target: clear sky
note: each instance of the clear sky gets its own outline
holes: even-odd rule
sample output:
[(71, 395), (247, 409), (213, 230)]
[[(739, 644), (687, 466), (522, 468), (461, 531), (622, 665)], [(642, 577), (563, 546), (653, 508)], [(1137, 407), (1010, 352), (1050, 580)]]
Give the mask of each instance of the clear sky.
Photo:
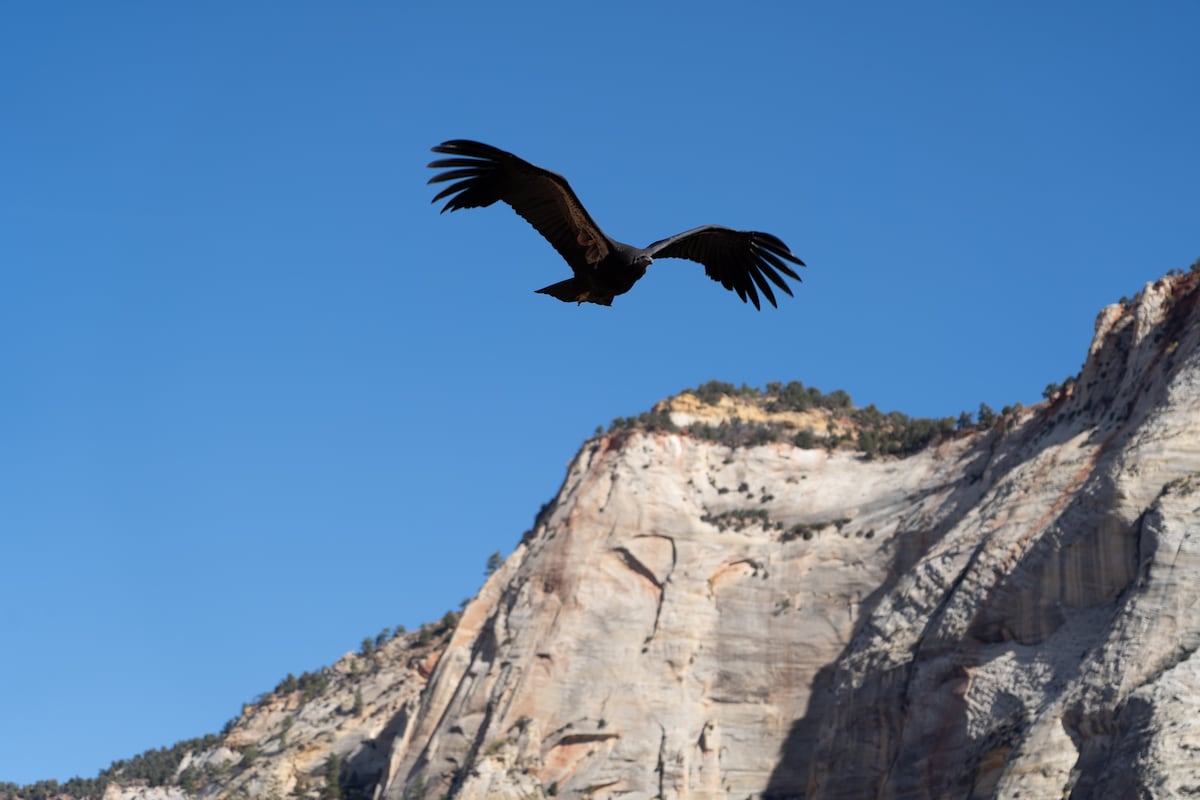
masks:
[[(435, 620), (477, 591), (489, 553), (509, 553), (562, 480), (566, 463), (595, 428), (709, 379), (756, 385), (791, 379), (911, 415), (942, 416), (1040, 399), (1042, 388), (1079, 370), (1099, 309), (1200, 257), (1200, 6), (1193, 2), (929, 3), (386, 2), (110, 3), (50, 2), (0, 4), (0, 608), (0, 782), (91, 776), (114, 760), (213, 731), (286, 675), (324, 666), (383, 628)], [(505, 206), (439, 215), (427, 187), (429, 147), (448, 138), (479, 138), (565, 175), (607, 233), (638, 246), (705, 222), (774, 232), (809, 264), (795, 297), (757, 313), (684, 261), (663, 261), (611, 308), (567, 305), (532, 291), (569, 275), (555, 251)]]

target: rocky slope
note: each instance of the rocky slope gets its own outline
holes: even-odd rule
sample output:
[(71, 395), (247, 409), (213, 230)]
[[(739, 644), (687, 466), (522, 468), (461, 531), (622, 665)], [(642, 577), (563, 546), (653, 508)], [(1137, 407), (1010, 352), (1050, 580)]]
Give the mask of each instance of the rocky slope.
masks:
[[(322, 693), (276, 692), (250, 708), (218, 742), (193, 748), (162, 788), (115, 779), (105, 798), (325, 796), (400, 798), (791, 798), (1172, 797), (1200, 792), (1200, 663), (1193, 659), (1200, 637), (1200, 343), (1197, 274), (1170, 276), (1146, 287), (1134, 301), (1103, 310), (1081, 375), (1047, 402), (1000, 416), (985, 429), (940, 430), (938, 442), (906, 458), (872, 458), (838, 443), (862, 421), (827, 409), (772, 414), (768, 404), (679, 398), (656, 409), (654, 430), (622, 430), (588, 441), (569, 467), (561, 492), (442, 638), (420, 644), (412, 633), (367, 656), (348, 656), (332, 668)], [(737, 418), (773, 427), (770, 442), (734, 448), (673, 429), (698, 422), (711, 426)]]

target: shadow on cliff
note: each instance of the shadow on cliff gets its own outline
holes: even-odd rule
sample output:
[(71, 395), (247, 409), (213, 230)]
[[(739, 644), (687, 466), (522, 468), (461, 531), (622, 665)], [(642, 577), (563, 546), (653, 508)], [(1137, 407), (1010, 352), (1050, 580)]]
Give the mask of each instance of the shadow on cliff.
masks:
[[(1137, 399), (1116, 391), (1108, 396), (1086, 398), (1089, 408), (1082, 408), (1081, 398), (1049, 404), (1022, 431), (994, 431), (967, 455), (961, 484), (931, 516), (942, 521), (932, 528), (901, 526), (886, 580), (864, 600), (850, 640), (838, 657), (815, 674), (805, 715), (793, 723), (762, 796), (764, 800), (799, 800), (814, 788), (818, 773), (838, 761), (839, 796), (877, 796), (886, 786), (902, 795), (921, 788), (921, 767), (897, 763), (903, 754), (913, 698), (909, 691), (915, 664), (928, 671), (920, 679), (943, 690), (930, 699), (939, 724), (935, 742), (925, 741), (934, 751), (970, 749), (968, 762), (947, 763), (947, 752), (925, 753), (923, 769), (936, 771), (937, 762), (948, 769), (940, 789), (966, 797), (986, 796), (1001, 770), (980, 778), (980, 763), (989, 748), (1002, 753), (1020, 745), (1022, 703), (1015, 703), (1011, 724), (999, 725), (994, 733), (1005, 741), (968, 742), (966, 703), (952, 686), (967, 686), (967, 668), (981, 656), (983, 648), (1012, 641), (1027, 645), (1039, 645), (1067, 623), (1073, 612), (1060, 606), (1031, 621), (1020, 613), (1068, 548), (1074, 560), (1109, 562), (1107, 570), (1082, 570), (1082, 574), (1106, 574), (1110, 580), (1085, 588), (1082, 610), (1109, 605), (1116, 614), (1122, 595), (1150, 554), (1142, 551), (1141, 535), (1132, 535), (1132, 551), (1113, 554), (1105, 550), (1131, 531), (1115, 531), (1106, 509), (1096, 509), (1085, 486), (1111, 480), (1100, 467), (1135, 435), (1146, 415), (1130, 413)], [(840, 666), (857, 651), (859, 637), (878, 607), (906, 573), (963, 518), (966, 512), (1018, 465), (1031, 461), (1043, 450), (1066, 443), (1084, 431), (1099, 447), (1084, 485), (1071, 487), (1071, 496), (1042, 530), (1041, 536), (991, 588), (961, 642), (933, 642), (942, 611), (984, 547), (982, 543), (927, 618), (911, 661), (885, 675), (875, 674), (849, 697), (834, 691)], [(838, 753), (821, 744), (821, 733), (836, 719), (862, 719), (874, 733), (837, 744)], [(926, 648), (956, 651), (947, 664), (930, 668)], [(1165, 391), (1164, 380), (1132, 389), (1134, 394)], [(1140, 407), (1154, 409), (1161, 396)]]
[(397, 737), (403, 734), (410, 721), (411, 710), (406, 703), (375, 738), (364, 742), (362, 747), (352, 754), (342, 763), (339, 778), (340, 797), (344, 800), (369, 800), (378, 796), (380, 784), (387, 778), (387, 768), (392, 748)]
[(895, 546), (885, 581), (863, 600), (848, 643), (836, 659), (819, 670), (813, 680), (808, 704), (804, 716), (794, 722), (781, 748), (780, 757), (761, 796), (763, 800), (798, 800), (806, 796), (822, 729), (835, 710), (837, 699), (834, 690), (835, 678), (843, 660), (855, 650), (855, 641), (881, 602), (927, 551), (941, 539), (978, 499), (986, 488), (982, 479), (992, 459), (999, 432), (991, 432), (982, 440), (980, 446), (964, 455), (963, 479), (958, 491), (950, 492), (949, 508), (937, 515), (944, 521), (932, 530), (909, 526), (896, 535)]

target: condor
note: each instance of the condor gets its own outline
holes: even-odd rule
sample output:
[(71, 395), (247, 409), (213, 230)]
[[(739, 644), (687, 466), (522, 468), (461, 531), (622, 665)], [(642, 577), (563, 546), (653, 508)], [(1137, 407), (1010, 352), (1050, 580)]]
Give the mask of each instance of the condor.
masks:
[(773, 306), (777, 305), (771, 283), (790, 296), (792, 292), (782, 276), (801, 280), (788, 263), (805, 266), (781, 240), (771, 234), (706, 225), (657, 241), (642, 249), (609, 238), (593, 220), (562, 176), (533, 165), (510, 153), (488, 145), (468, 140), (450, 140), (432, 148), (433, 152), (451, 156), (433, 161), (428, 167), (443, 170), (428, 183), (454, 182), (435, 195), (433, 202), (449, 198), (441, 212), (489, 206), (500, 200), (510, 206), (548, 240), (572, 269), (573, 277), (537, 290), (565, 302), (589, 303), (610, 306), (615, 296), (628, 292), (655, 258), (682, 258), (703, 264), (707, 275), (760, 310), (760, 293)]

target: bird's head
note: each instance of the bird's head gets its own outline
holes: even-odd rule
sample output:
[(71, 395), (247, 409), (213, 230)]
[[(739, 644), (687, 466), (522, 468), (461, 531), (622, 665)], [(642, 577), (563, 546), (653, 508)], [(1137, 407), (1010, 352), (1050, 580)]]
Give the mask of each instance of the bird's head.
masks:
[(643, 253), (636, 256), (633, 262), (634, 266), (644, 270), (649, 266), (653, 259), (648, 255)]

